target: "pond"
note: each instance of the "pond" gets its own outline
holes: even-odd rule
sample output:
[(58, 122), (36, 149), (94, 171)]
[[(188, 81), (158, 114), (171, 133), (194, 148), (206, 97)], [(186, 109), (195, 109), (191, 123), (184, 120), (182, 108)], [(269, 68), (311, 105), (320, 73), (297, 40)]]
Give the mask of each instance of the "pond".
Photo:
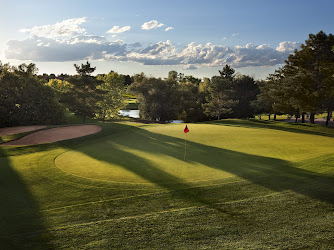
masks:
[[(132, 118), (140, 118), (139, 115), (139, 110), (120, 110), (120, 115), (125, 116)], [(183, 123), (183, 121), (181, 120), (174, 120), (170, 123)]]
[(139, 118), (139, 110), (120, 110), (120, 115), (125, 116), (132, 118)]

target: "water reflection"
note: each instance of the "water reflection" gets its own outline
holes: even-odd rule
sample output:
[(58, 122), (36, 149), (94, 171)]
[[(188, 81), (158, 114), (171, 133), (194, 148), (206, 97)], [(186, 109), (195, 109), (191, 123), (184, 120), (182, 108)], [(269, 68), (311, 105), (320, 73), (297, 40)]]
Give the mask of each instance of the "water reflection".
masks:
[(132, 118), (139, 118), (139, 110), (120, 110), (120, 115), (125, 116)]
[[(120, 110), (119, 114), (123, 116), (124, 116), (132, 118), (140, 118), (139, 114), (139, 110)], [(171, 121), (171, 123), (182, 123), (185, 121), (179, 120), (175, 120)]]

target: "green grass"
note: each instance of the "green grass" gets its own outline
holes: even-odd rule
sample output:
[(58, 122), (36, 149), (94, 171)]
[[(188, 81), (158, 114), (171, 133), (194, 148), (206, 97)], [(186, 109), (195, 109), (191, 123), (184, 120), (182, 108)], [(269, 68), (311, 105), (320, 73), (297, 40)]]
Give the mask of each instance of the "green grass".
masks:
[(0, 146), (0, 203), (5, 205), (0, 206), (0, 248), (38, 248), (42, 249), (79, 248), (132, 248), (184, 248), (188, 249), (215, 248), (304, 248), (330, 249), (334, 243), (334, 162), (334, 129), (310, 125), (290, 124), (268, 121), (226, 120), (217, 122), (188, 124), (190, 131), (187, 135), (187, 160), (183, 161), (185, 136), (183, 132), (184, 124), (147, 124), (109, 123), (103, 124), (103, 131), (99, 134), (52, 144), (20, 147)]
[(6, 135), (0, 136), (0, 143), (6, 142), (9, 141), (18, 139), (28, 134), (29, 134), (29, 132), (26, 132), (17, 134), (10, 135)]

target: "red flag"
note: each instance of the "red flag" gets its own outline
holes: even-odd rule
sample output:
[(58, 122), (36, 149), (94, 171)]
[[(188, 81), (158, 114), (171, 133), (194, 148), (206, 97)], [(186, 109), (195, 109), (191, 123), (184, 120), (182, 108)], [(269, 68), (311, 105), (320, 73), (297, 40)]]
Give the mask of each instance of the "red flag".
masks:
[(184, 130), (185, 133), (189, 132), (189, 130), (187, 126), (187, 124)]

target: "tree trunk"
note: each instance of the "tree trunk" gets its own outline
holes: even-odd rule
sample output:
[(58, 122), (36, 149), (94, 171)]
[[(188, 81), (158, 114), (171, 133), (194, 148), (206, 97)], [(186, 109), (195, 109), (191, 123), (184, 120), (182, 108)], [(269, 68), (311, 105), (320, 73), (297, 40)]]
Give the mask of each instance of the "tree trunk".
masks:
[(305, 113), (303, 111), (302, 116), (302, 123), (305, 123)]
[(276, 118), (277, 114), (275, 112), (274, 114), (274, 121), (276, 121)]
[(82, 117), (82, 122), (85, 123), (86, 121), (86, 116), (84, 114)]
[(295, 115), (295, 123), (299, 122), (298, 121), (298, 115)]
[(326, 125), (328, 128), (329, 123), (332, 113), (332, 112), (329, 108), (327, 111)]
[(271, 119), (271, 115), (270, 112), (268, 116), (269, 120)]
[(313, 124), (315, 124), (315, 113), (313, 112), (311, 112), (310, 117), (310, 122)]

